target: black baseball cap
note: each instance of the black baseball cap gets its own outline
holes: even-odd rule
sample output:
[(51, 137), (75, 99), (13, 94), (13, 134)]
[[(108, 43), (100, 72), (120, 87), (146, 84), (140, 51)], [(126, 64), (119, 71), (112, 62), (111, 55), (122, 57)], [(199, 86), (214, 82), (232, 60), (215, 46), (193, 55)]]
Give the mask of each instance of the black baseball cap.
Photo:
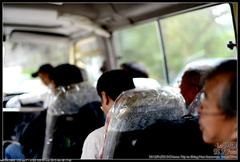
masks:
[(39, 67), (41, 68), (37, 69), (39, 70), (37, 71), (31, 75), (33, 76), (31, 77), (35, 77), (33, 78), (37, 77), (39, 72), (49, 73), (50, 74), (53, 70), (53, 66), (49, 64), (45, 64)]

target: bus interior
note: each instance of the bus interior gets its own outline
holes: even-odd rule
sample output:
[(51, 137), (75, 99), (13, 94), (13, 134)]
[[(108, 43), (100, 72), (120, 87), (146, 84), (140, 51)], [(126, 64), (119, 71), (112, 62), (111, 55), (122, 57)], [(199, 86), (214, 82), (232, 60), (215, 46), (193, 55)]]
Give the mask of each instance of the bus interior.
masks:
[[(118, 3), (110, 2), (99, 3), (79, 2), (4, 2), (2, 5), (2, 39), (3, 53), (2, 57), (3, 63), (2, 105), (3, 127), (2, 131), (3, 139), (2, 146), (3, 152), (9, 142), (15, 141), (19, 142), (16, 136), (16, 128), (19, 123), (24, 120), (30, 123), (34, 117), (43, 111), (42, 105), (38, 103), (13, 107), (6, 107), (7, 103), (12, 97), (23, 94), (32, 93), (37, 93), (46, 89), (39, 78), (32, 78), (31, 74), (38, 70), (41, 65), (49, 63), (54, 66), (67, 63), (74, 65), (85, 70), (86, 80), (94, 87), (96, 87), (97, 81), (103, 72), (103, 66), (105, 71), (119, 69), (122, 63), (131, 62), (137, 62), (142, 64), (146, 68), (149, 75), (153, 82), (148, 82), (144, 83), (139, 80), (138, 85), (145, 84), (147, 88), (156, 87), (171, 86), (178, 94), (181, 77), (187, 68), (198, 68), (203, 65), (208, 65), (213, 67), (218, 63), (224, 60), (238, 58), (238, 2), (141, 2)], [(39, 156), (30, 158), (42, 158), (40, 154)], [(7, 157), (2, 154), (3, 159)], [(110, 156), (104, 156), (111, 158), (115, 158)], [(66, 157), (72, 159), (76, 157)], [(35, 138), (30, 135), (29, 138)]]

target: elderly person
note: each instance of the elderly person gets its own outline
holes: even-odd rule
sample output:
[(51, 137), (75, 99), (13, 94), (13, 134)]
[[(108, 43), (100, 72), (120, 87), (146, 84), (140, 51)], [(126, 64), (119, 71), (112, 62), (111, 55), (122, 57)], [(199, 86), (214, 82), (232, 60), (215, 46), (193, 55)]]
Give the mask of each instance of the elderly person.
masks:
[(207, 76), (205, 80), (205, 84), (201, 96), (201, 104), (199, 109), (200, 121), (199, 119), (200, 128), (203, 134), (203, 140), (207, 143), (214, 145), (216, 147), (215, 152), (216, 155), (220, 155), (221, 152), (227, 160), (228, 159), (237, 158), (236, 154), (237, 154), (237, 120), (237, 60), (230, 60), (222, 63), (210, 72)]

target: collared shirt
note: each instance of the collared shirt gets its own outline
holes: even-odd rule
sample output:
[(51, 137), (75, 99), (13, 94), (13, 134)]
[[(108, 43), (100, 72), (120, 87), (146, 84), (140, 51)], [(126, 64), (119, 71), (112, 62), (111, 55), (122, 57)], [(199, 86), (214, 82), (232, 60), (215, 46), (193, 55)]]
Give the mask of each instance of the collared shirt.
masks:
[(105, 128), (104, 126), (95, 130), (89, 134), (85, 140), (82, 151), (81, 159), (100, 159), (100, 152), (102, 147), (104, 143), (104, 134)]

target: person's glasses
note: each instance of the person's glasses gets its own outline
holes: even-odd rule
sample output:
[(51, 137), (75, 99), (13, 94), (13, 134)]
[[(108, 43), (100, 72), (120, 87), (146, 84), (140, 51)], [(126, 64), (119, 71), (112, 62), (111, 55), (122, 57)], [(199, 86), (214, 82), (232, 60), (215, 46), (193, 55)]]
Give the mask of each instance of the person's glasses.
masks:
[(225, 114), (221, 112), (206, 112), (202, 111), (201, 110), (200, 115), (209, 116), (209, 115), (214, 116), (220, 116)]
[(202, 104), (203, 100), (205, 100), (207, 96), (205, 91), (201, 91), (200, 94), (200, 101)]
[[(203, 111), (203, 109), (200, 113), (200, 115), (208, 115), (215, 116), (224, 115), (224, 113), (222, 112), (211, 112)], [(205, 91), (201, 91), (200, 94), (200, 99), (201, 105), (202, 103), (207, 97), (207, 95)]]

